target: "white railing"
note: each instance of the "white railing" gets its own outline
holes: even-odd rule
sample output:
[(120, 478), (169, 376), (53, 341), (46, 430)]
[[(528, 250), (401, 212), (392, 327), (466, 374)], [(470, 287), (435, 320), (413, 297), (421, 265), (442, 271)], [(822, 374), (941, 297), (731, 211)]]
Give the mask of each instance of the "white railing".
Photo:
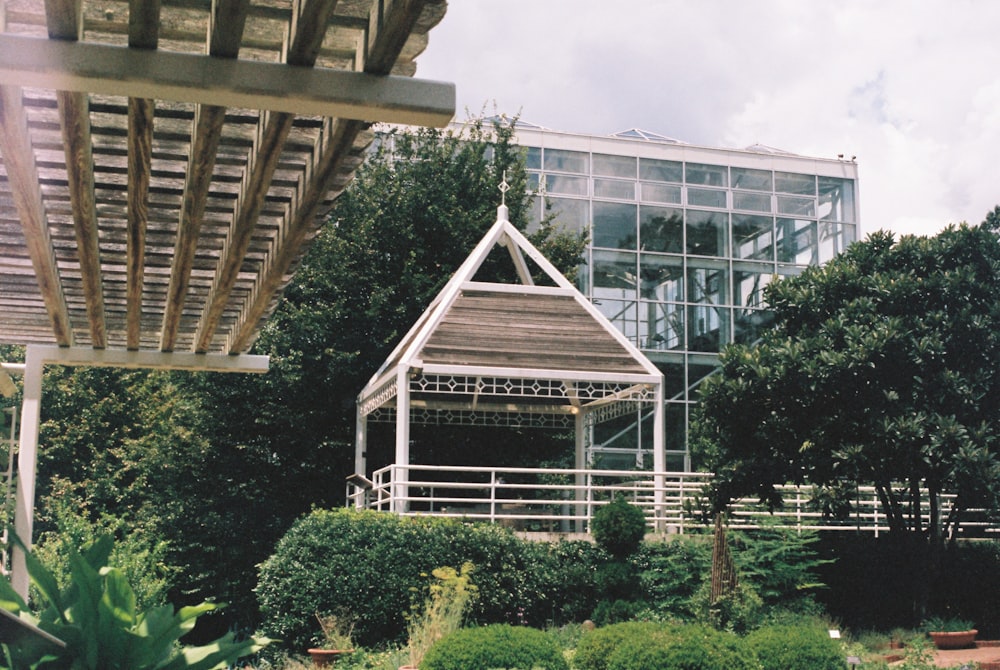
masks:
[[(347, 505), (407, 515), (429, 515), (495, 523), (526, 531), (567, 533), (586, 532), (595, 509), (620, 495), (643, 509), (650, 529), (655, 532), (680, 533), (705, 530), (704, 488), (711, 480), (711, 473), (517, 468), (495, 468), (450, 466), (392, 465), (375, 472), (371, 480), (354, 475), (348, 480)], [(880, 534), (888, 531), (888, 524), (873, 487), (859, 487), (852, 501), (852, 512), (847, 519), (828, 519), (810, 503), (810, 490), (803, 487), (783, 486), (784, 506), (772, 513), (752, 499), (741, 500), (731, 505), (729, 523), (732, 527), (755, 528), (765, 520), (779, 527), (821, 530), (854, 530)], [(962, 532), (971, 536), (992, 536), (1000, 531), (998, 521), (982, 510), (968, 512)], [(941, 496), (942, 515), (949, 513), (952, 496)], [(921, 511), (926, 521), (929, 517), (929, 505), (925, 497)]]

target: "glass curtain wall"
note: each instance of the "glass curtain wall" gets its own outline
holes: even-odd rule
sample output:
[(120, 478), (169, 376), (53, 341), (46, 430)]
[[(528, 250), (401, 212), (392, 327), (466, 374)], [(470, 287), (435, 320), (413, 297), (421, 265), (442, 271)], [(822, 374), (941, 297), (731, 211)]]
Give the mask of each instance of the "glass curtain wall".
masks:
[[(794, 172), (711, 163), (533, 146), (523, 138), (532, 185), (541, 195), (535, 202), (534, 218), (551, 217), (570, 229), (588, 231), (591, 243), (577, 282), (603, 314), (662, 370), (666, 378), (668, 470), (689, 470), (687, 430), (698, 384), (717, 369), (719, 351), (730, 342), (752, 343), (770, 320), (762, 291), (776, 277), (799, 274), (804, 267), (828, 261), (857, 239), (856, 179), (817, 175), (814, 170)], [(652, 416), (625, 416), (595, 428), (591, 457), (594, 467), (615, 468), (651, 467)], [(740, 152), (742, 163), (754, 163), (754, 154)], [(760, 165), (769, 165), (771, 156), (760, 155)]]

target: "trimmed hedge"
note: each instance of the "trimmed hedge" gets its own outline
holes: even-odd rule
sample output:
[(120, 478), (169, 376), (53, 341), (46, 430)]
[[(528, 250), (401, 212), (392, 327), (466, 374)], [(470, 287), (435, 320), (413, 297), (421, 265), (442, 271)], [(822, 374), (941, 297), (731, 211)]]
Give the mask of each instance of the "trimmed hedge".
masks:
[(662, 633), (667, 627), (660, 623), (632, 621), (605, 626), (586, 632), (578, 643), (573, 661), (574, 668), (578, 670), (607, 670), (609, 657), (619, 646), (632, 639), (639, 639)]
[(840, 645), (837, 641), (830, 638), (828, 631), (807, 625), (780, 625), (758, 629), (747, 636), (747, 644), (756, 654), (764, 670), (841, 670), (844, 666), (844, 656)]
[(671, 629), (667, 632), (641, 638), (631, 638), (613, 651), (608, 660), (607, 670), (762, 670), (753, 651), (744, 640), (732, 633), (719, 631), (705, 626), (686, 625)]
[(505, 624), (499, 624), (460, 630), (442, 639), (429, 650), (420, 665), (421, 670), (490, 670), (500, 668), (512, 670), (568, 670), (568, 666), (560, 648), (553, 639), (541, 631), (526, 627), (517, 627)]

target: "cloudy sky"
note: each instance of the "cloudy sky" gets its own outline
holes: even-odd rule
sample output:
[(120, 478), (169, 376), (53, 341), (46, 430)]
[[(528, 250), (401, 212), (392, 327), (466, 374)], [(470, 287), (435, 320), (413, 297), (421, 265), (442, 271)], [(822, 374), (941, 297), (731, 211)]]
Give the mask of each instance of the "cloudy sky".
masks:
[(933, 234), (952, 221), (980, 222), (1000, 199), (1000, 2), (989, 0), (753, 0), (450, 0), (446, 18), (431, 32), (429, 48), (418, 58), (418, 77), (456, 83), (459, 120), (488, 107), (555, 130), (602, 135), (636, 127), (698, 145), (740, 148), (759, 143), (814, 157), (857, 156), (860, 172), (862, 235), (883, 227), (899, 233)]

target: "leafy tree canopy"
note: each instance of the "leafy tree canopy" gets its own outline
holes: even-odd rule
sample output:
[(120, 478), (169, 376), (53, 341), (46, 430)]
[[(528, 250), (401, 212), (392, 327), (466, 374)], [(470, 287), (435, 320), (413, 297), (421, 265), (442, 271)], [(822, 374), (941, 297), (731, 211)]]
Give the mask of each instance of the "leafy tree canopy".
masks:
[[(1000, 206), (980, 226), (950, 226), (935, 237), (895, 237), (886, 231), (875, 233), (823, 267), (807, 269), (801, 276), (771, 283), (765, 296), (775, 315), (775, 325), (753, 346), (733, 345), (723, 353), (721, 373), (703, 384), (700, 438), (711, 445), (707, 462), (717, 474), (714, 495), (718, 507), (735, 497), (754, 494), (775, 504), (780, 500), (773, 486), (780, 483), (813, 484), (826, 511), (846, 513), (856, 484), (875, 486), (893, 531), (923, 533), (938, 540), (956, 527), (963, 511), (971, 507), (996, 507), (1000, 490), (1000, 463), (997, 452), (1000, 388)], [(936, 501), (942, 491), (957, 494), (953, 514), (942, 520)], [(932, 495), (930, 522), (925, 524), (917, 510), (921, 486)]]

